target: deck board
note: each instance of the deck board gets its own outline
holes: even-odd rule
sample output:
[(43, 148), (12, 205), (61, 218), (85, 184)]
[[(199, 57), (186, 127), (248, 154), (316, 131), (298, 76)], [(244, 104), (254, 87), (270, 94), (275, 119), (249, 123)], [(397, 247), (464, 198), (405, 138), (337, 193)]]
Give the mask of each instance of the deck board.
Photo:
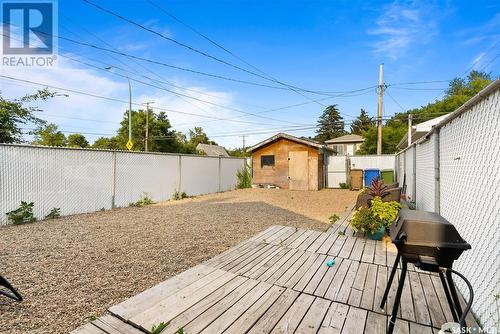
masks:
[[(401, 269), (399, 265), (385, 309), (379, 307), (396, 254), (392, 245), (367, 239), (363, 237), (297, 229), (292, 227), (276, 226), (267, 229), (218, 255), (108, 309), (109, 313), (71, 332), (78, 334), (137, 334), (149, 331), (152, 326), (163, 322), (168, 325), (162, 333), (175, 333), (182, 327), (186, 333), (320, 333), (325, 334), (338, 333), (385, 333)], [(442, 323), (452, 320), (439, 277), (433, 273), (426, 273), (411, 265), (408, 270), (396, 324), (398, 333), (417, 334), (436, 332)], [(326, 264), (332, 259), (336, 263), (330, 267)]]

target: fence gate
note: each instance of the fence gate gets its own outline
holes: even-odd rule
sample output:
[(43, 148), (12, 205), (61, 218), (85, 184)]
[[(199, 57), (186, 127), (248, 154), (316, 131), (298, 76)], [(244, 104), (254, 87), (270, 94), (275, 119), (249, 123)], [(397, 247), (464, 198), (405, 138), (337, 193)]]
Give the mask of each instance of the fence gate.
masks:
[(346, 156), (339, 156), (327, 155), (327, 188), (338, 188), (340, 183), (346, 183)]

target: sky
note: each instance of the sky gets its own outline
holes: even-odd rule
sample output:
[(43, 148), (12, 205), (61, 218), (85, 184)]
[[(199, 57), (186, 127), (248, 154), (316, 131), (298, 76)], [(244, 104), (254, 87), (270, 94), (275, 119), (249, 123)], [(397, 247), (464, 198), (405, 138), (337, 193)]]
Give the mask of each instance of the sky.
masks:
[[(282, 131), (299, 136), (313, 136), (317, 119), (327, 105), (337, 104), (346, 122), (346, 129), (363, 107), (371, 116), (376, 116), (379, 64), (384, 63), (384, 117), (429, 103), (441, 97), (450, 79), (466, 75), (472, 69), (490, 72), (494, 78), (500, 74), (500, 4), (496, 1), (244, 1), (188, 1), (136, 0), (120, 1), (88, 0), (133, 22), (127, 22), (82, 0), (58, 0), (58, 55), (56, 68), (26, 69), (0, 67), (1, 75), (34, 82), (41, 85), (0, 78), (0, 90), (4, 98), (15, 99), (48, 85), (61, 94), (46, 102), (36, 104), (42, 110), (37, 116), (58, 125), (67, 135), (73, 132), (83, 133), (91, 143), (98, 137), (114, 135), (128, 105), (129, 94), (127, 76), (131, 79), (133, 106), (150, 101), (155, 112), (166, 111), (174, 129), (185, 133), (195, 126), (201, 126), (212, 140), (229, 148), (241, 147), (244, 134), (247, 147)], [(115, 51), (110, 52), (72, 42), (67, 39)], [(95, 96), (81, 95), (78, 90)]]

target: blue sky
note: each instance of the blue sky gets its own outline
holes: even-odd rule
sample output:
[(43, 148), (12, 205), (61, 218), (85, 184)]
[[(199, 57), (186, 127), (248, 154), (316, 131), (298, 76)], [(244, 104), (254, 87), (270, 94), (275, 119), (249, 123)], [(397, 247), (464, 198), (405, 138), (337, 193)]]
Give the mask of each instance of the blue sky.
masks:
[[(421, 2), (417, 1), (376, 2), (352, 1), (169, 1), (153, 0), (158, 5), (223, 46), (247, 62), (282, 82), (306, 89), (325, 91), (345, 91), (361, 89), (376, 85), (378, 80), (378, 65), (384, 62), (384, 82), (388, 85), (407, 82), (448, 80), (463, 75), (472, 68), (491, 72), (496, 78), (500, 72), (500, 25), (500, 5), (494, 1)], [(182, 112), (209, 115), (205, 117), (167, 112), (175, 129), (186, 132), (191, 126), (202, 126), (214, 140), (228, 147), (241, 146), (241, 134), (248, 134), (247, 143), (253, 144), (283, 129), (313, 126), (324, 107), (309, 100), (325, 96), (244, 84), (202, 76), (115, 55), (65, 41), (59, 41), (59, 64), (57, 68), (39, 70), (1, 69), (5, 75), (124, 100), (128, 100), (128, 88), (124, 75), (130, 75), (133, 79), (153, 83), (141, 75), (165, 82), (153, 84), (193, 97), (180, 98), (169, 92), (132, 81), (133, 102), (155, 101), (153, 106)], [(199, 71), (257, 83), (283, 87), (278, 84), (230, 67), (186, 49), (103, 12), (81, 0), (59, 0), (59, 36), (118, 50), (125, 53)], [(70, 97), (58, 97), (40, 106), (45, 110), (39, 116), (58, 124), (63, 131), (91, 133), (86, 135), (91, 142), (102, 134), (113, 134), (127, 106), (122, 103), (84, 96), (69, 92)], [(251, 67), (215, 46), (145, 1), (114, 1), (90, 0), (167, 36), (241, 67), (256, 72)], [(421, 106), (439, 97), (447, 82), (388, 87), (384, 102), (384, 115), (388, 116), (405, 109)], [(348, 123), (363, 107), (372, 115), (376, 114), (377, 98), (375, 89), (368, 89), (352, 96), (334, 97), (320, 102), (326, 105), (336, 103)], [(0, 89), (5, 97), (14, 98), (33, 91), (36, 86), (0, 80)], [(262, 113), (260, 117), (243, 115), (306, 102), (303, 106)], [(287, 132), (297, 135), (313, 135), (314, 129)], [(80, 62), (90, 63), (98, 68), (90, 67)], [(270, 129), (269, 133), (251, 134)], [(113, 66), (113, 70), (103, 70), (107, 66)], [(178, 87), (169, 86), (165, 81), (172, 83)]]

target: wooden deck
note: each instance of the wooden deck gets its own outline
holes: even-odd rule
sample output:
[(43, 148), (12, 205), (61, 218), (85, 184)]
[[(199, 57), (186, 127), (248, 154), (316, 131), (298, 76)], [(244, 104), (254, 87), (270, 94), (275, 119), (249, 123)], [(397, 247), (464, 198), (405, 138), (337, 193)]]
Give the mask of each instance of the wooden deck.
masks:
[[(355, 236), (304, 230), (281, 226), (274, 226), (211, 259), (110, 308), (108, 314), (74, 331), (79, 334), (128, 333), (149, 333), (153, 325), (163, 322), (168, 325), (162, 333), (175, 333), (182, 327), (187, 334), (198, 333), (358, 333), (385, 333), (397, 285), (397, 277), (393, 282), (385, 311), (378, 307), (397, 252), (390, 243), (378, 242)], [(453, 320), (438, 276), (420, 271), (410, 264), (408, 276), (403, 293), (395, 333), (436, 333), (441, 324)], [(326, 266), (326, 262), (333, 259), (337, 262), (331, 267)]]

